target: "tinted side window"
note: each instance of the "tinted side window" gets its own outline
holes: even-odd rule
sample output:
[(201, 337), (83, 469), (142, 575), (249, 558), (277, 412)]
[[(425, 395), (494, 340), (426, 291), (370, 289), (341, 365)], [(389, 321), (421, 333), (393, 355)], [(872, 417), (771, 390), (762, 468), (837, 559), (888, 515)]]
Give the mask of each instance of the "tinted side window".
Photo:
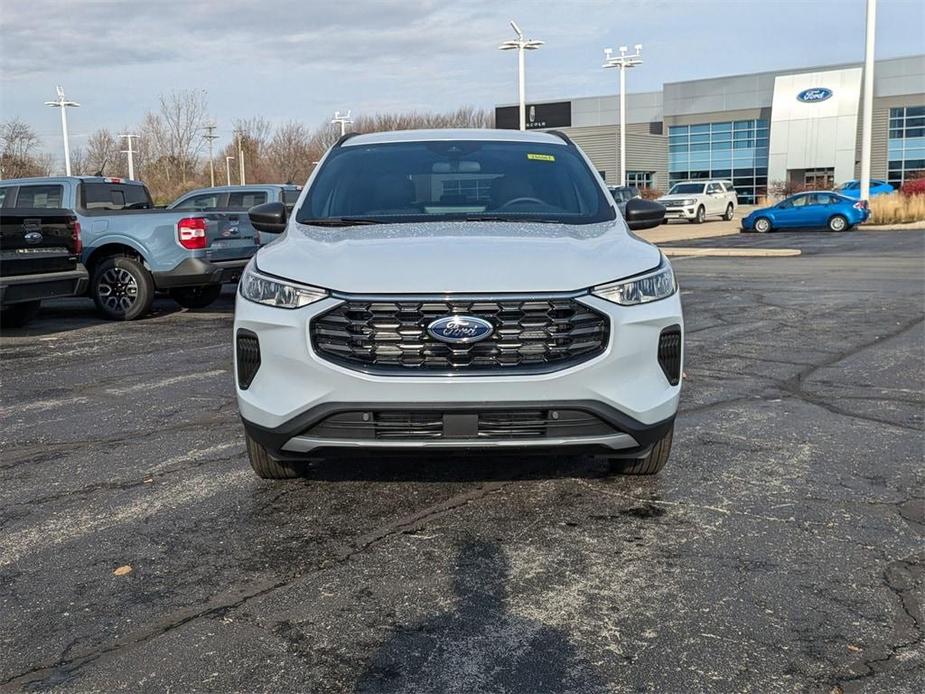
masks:
[(27, 185), (19, 188), (16, 204), (16, 208), (60, 208), (62, 204), (63, 188), (61, 185)]
[(228, 201), (227, 209), (233, 210), (244, 211), (249, 209), (257, 205), (263, 204), (267, 202), (267, 196), (266, 192), (251, 191), (253, 192), (242, 191), (230, 193)]
[(140, 185), (127, 185), (115, 183), (97, 182), (81, 183), (81, 197), (84, 209), (98, 209), (119, 210), (129, 207), (140, 209), (146, 207), (151, 207), (151, 199), (145, 187)]
[(285, 189), (282, 195), (282, 199), (285, 205), (289, 206), (293, 206), (297, 201), (301, 191), (300, 189)]
[(195, 210), (213, 210), (218, 208), (220, 196), (218, 193), (207, 193), (193, 196), (177, 205), (174, 209)]
[(1, 187), (3, 188), (0, 188), (0, 207), (3, 207), (6, 199), (9, 188), (5, 187)]

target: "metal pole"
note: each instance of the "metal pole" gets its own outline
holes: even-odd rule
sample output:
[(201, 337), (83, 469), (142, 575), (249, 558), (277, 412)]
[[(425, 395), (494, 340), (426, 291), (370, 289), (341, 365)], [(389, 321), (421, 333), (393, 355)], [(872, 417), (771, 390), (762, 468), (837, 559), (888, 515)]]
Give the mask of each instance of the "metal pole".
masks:
[(239, 166), (239, 179), (240, 185), (245, 185), (245, 168), (243, 147), (241, 134), (239, 131), (238, 136), (238, 144)]
[(207, 131), (207, 134), (203, 136), (208, 141), (208, 147), (210, 170), (210, 183), (211, 187), (215, 187), (214, 159), (213, 150), (213, 141), (219, 137), (213, 133), (216, 127), (214, 123), (211, 123), (204, 127)]
[(128, 176), (130, 180), (134, 180), (133, 142), (134, 134), (124, 134), (120, 136), (128, 140), (128, 149), (122, 152), (127, 154), (128, 162)]
[(518, 51), (518, 66), (519, 88), (519, 127), (522, 132), (526, 129), (526, 116), (525, 93), (525, 50), (522, 41)]
[(626, 153), (625, 130), (626, 125), (625, 114), (626, 101), (625, 94), (625, 66), (621, 66), (619, 71), (620, 77), (620, 131), (619, 135), (620, 143), (620, 186), (627, 186), (626, 165)]
[(231, 186), (230, 175), (230, 161), (235, 157), (226, 156), (226, 184)]
[(876, 12), (876, 0), (867, 0), (866, 23), (866, 40), (863, 91), (862, 136), (861, 170), (860, 175), (860, 197), (864, 200), (869, 200), (870, 196), (871, 154), (872, 144), (872, 126), (875, 38)]
[(62, 125), (65, 166), (66, 175), (71, 177), (71, 165), (69, 151), (69, 144), (66, 111), (67, 110), (63, 103), (60, 108)]

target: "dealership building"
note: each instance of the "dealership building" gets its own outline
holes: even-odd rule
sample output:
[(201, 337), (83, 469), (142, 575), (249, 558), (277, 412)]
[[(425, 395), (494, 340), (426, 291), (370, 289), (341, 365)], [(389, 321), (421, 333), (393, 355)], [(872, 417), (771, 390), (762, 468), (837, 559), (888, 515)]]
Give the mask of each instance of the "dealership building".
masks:
[[(861, 63), (777, 71), (668, 83), (659, 92), (627, 93), (626, 132), (627, 174), (630, 185), (666, 190), (677, 181), (709, 178), (732, 179), (742, 202), (752, 202), (766, 193), (769, 183), (788, 182), (804, 185), (831, 185), (860, 176), (863, 81)], [(877, 61), (875, 65), (871, 178), (887, 180), (896, 187), (912, 178), (925, 175), (925, 55)], [(619, 96), (613, 95), (527, 104), (527, 129), (560, 129), (583, 148), (608, 183), (619, 184)], [(519, 121), (516, 104), (496, 107), (496, 127), (517, 129)]]

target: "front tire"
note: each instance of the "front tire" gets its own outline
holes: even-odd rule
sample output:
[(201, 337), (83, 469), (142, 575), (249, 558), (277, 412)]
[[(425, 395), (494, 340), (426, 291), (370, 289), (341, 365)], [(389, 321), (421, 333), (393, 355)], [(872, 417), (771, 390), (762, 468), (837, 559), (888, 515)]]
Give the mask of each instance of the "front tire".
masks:
[(605, 457), (612, 474), (631, 475), (654, 475), (661, 471), (667, 462), (670, 454), (673, 437), (674, 424), (665, 434), (651, 449), (646, 455), (636, 458)]
[(848, 231), (849, 225), (847, 219), (841, 215), (835, 215), (829, 219), (827, 227), (829, 231), (836, 232)]
[(0, 325), (5, 328), (15, 328), (22, 327), (34, 318), (39, 312), (41, 305), (41, 301), (37, 300), (12, 304), (2, 308), (0, 311)]
[(754, 230), (759, 233), (768, 233), (771, 229), (771, 222), (766, 218), (762, 217), (755, 220), (754, 226)]
[(194, 287), (187, 287), (170, 290), (170, 296), (181, 306), (188, 309), (202, 309), (207, 307), (217, 300), (221, 293), (222, 289), (222, 284)]
[(727, 207), (724, 215), (723, 216), (723, 221), (732, 221), (734, 216), (734, 206), (730, 203)]
[(138, 258), (124, 256), (112, 256), (102, 260), (94, 269), (90, 292), (98, 310), (109, 320), (128, 321), (142, 317), (149, 312), (154, 298), (154, 283), (151, 275)]
[(691, 223), (696, 224), (700, 224), (704, 223), (705, 219), (705, 208), (701, 205), (697, 210), (696, 214), (694, 218), (690, 220)]
[(250, 463), (257, 476), (263, 479), (290, 479), (300, 477), (302, 473), (303, 467), (297, 463), (278, 460), (270, 456), (266, 448), (257, 442), (245, 433), (247, 451)]

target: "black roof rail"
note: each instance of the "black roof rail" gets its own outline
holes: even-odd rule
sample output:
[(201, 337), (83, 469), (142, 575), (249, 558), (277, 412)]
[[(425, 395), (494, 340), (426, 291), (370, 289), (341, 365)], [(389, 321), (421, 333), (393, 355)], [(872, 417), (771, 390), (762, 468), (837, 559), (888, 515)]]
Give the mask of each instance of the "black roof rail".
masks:
[(564, 133), (560, 131), (556, 130), (549, 130), (544, 132), (548, 134), (556, 136), (562, 139), (566, 144), (570, 145), (574, 145), (574, 142)]
[(339, 147), (347, 140), (353, 137), (362, 134), (357, 132), (350, 132), (346, 133), (342, 136), (335, 142), (334, 147)]

